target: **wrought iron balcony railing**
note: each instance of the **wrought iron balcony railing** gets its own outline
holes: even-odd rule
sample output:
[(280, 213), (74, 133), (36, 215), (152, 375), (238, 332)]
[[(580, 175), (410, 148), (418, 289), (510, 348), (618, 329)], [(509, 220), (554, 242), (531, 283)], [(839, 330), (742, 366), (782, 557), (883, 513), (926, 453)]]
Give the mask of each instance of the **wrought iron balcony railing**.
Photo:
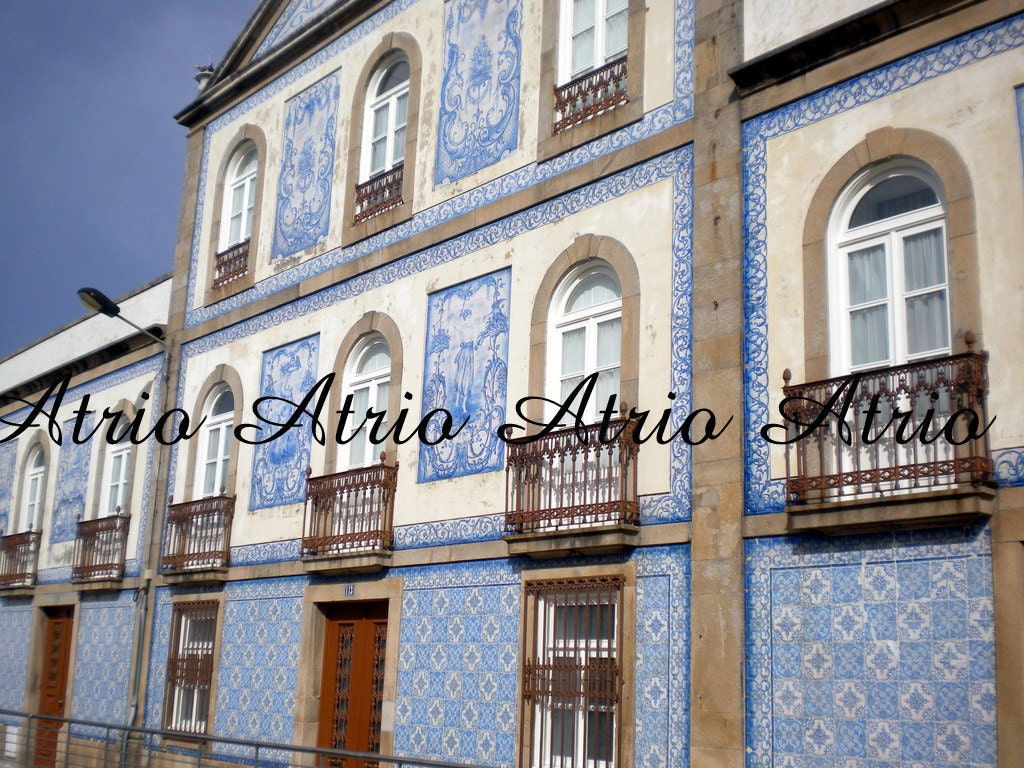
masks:
[(127, 543), (131, 514), (121, 513), (119, 509), (117, 514), (93, 520), (78, 520), (76, 526), (76, 534), (72, 572), (72, 581), (109, 580), (118, 580), (124, 578)]
[(29, 531), (0, 537), (0, 587), (32, 586), (36, 581), (38, 557), (41, 538), (41, 531)]
[(860, 372), (852, 375), (805, 384), (789, 385), (790, 371), (785, 371), (784, 412), (787, 423), (786, 467), (788, 503), (836, 501), (913, 492), (967, 484), (976, 486), (992, 481), (985, 406), (987, 367), (985, 354), (967, 353), (910, 364)]
[(614, 440), (604, 444), (599, 441), (600, 425), (555, 431), (536, 439), (509, 442), (506, 466), (506, 502), (505, 529), (507, 534), (549, 532), (606, 526), (639, 524), (639, 508), (637, 498), (637, 463), (638, 446), (632, 439), (625, 419), (610, 421), (608, 435), (618, 433)]
[(230, 552), (230, 538), (234, 504), (234, 497), (222, 496), (169, 505), (161, 561), (161, 567), (164, 572), (175, 572), (223, 568), (229, 566)]
[(404, 164), (399, 164), (391, 170), (376, 176), (363, 183), (356, 186), (354, 222), (359, 223), (399, 205), (403, 202), (402, 191), (404, 176)]
[(398, 467), (384, 464), (382, 459), (381, 464), (318, 477), (307, 476), (307, 491), (302, 548), (302, 556), (307, 558), (363, 552), (390, 550), (392, 545), (392, 515)]
[(213, 288), (219, 288), (244, 276), (248, 272), (249, 264), (249, 251), (251, 238), (247, 239), (226, 249), (215, 256), (215, 270), (213, 282)]
[(627, 57), (623, 57), (591, 71), (555, 89), (554, 100), (554, 133), (559, 133), (613, 109), (627, 102)]

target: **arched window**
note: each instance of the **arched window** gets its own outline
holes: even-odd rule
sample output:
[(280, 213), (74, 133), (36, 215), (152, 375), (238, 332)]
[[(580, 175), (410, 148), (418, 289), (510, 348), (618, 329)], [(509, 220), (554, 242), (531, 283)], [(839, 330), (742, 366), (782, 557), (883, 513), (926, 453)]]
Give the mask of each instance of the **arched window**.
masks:
[[(349, 423), (354, 427), (361, 425), (369, 408), (387, 414), (389, 396), (392, 362), (390, 350), (384, 336), (378, 333), (372, 333), (360, 340), (353, 349), (346, 364), (342, 394), (343, 403), (351, 396), (351, 414)], [(370, 442), (369, 430), (363, 428), (354, 434), (350, 428), (343, 438), (352, 438), (350, 442), (341, 446), (338, 456), (340, 470), (359, 467), (377, 463), (379, 454), (385, 448)]]
[(905, 161), (890, 163), (862, 174), (841, 194), (834, 209), (830, 230), (829, 292), (833, 375), (840, 375), (849, 371), (896, 365), (951, 353), (950, 294), (945, 207), (940, 183), (925, 165)]
[(203, 414), (205, 418), (200, 437), (199, 454), (196, 466), (196, 486), (202, 498), (219, 495), (226, 486), (230, 459), (231, 441), (234, 411), (234, 398), (231, 390), (225, 383), (215, 387), (207, 399)]
[(404, 162), (408, 113), (410, 72), (410, 65), (404, 54), (398, 53), (385, 59), (378, 67), (369, 84), (363, 130), (363, 154), (361, 165), (360, 180), (364, 181), (393, 169)]
[(41, 531), (46, 469), (44, 452), (38, 444), (30, 452), (25, 464), (21, 501), (21, 514), (12, 527), (12, 533), (18, 533), (30, 530)]
[(622, 294), (618, 278), (609, 265), (603, 262), (590, 262), (569, 273), (556, 291), (549, 319), (547, 390), (549, 398), (562, 402), (588, 375), (597, 374), (596, 386), (585, 415), (588, 420), (595, 420), (607, 403), (609, 396), (619, 394), (620, 382)]
[(104, 462), (104, 475), (98, 517), (107, 517), (115, 515), (119, 512), (128, 512), (128, 490), (130, 475), (129, 471), (132, 445), (127, 436), (128, 418), (123, 416), (118, 419), (115, 435), (125, 434), (124, 438), (117, 443), (107, 446)]
[(229, 164), (225, 180), (223, 210), (221, 222), (221, 242), (218, 250), (222, 251), (250, 238), (255, 207), (258, 164), (258, 155), (255, 143), (246, 140), (235, 151)]

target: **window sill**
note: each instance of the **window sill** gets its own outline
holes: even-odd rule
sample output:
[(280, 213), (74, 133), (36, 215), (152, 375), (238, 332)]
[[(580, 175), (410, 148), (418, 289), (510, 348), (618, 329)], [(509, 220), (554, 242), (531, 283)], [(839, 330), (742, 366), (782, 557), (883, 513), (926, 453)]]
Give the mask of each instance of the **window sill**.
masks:
[(191, 585), (220, 584), (227, 581), (228, 567), (208, 567), (206, 568), (195, 568), (184, 570), (165, 571), (161, 574), (166, 585)]
[(996, 489), (988, 486), (968, 486), (918, 493), (904, 493), (887, 497), (880, 494), (867, 498), (793, 505), (787, 506), (787, 530), (794, 533), (817, 532), (829, 535), (839, 535), (965, 524), (981, 518), (991, 517), (996, 508)]
[(304, 558), (303, 565), (306, 572), (324, 575), (357, 574), (378, 572), (390, 566), (392, 558), (392, 552), (388, 550), (375, 549), (346, 553), (334, 553), (326, 555)]
[(577, 555), (597, 555), (620, 552), (637, 546), (641, 526), (622, 524), (615, 524), (606, 526), (564, 529), (507, 535), (503, 538), (507, 542), (509, 556), (526, 556), (536, 559), (546, 559)]

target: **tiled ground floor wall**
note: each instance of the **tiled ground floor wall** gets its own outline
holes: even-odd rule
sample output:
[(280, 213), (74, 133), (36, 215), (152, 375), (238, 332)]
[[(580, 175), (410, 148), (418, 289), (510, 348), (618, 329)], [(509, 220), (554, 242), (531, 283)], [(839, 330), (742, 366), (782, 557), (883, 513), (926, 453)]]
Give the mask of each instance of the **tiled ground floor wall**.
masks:
[(75, 643), (72, 699), (68, 717), (118, 724), (128, 723), (130, 680), (136, 640), (136, 602), (132, 591), (83, 594), (78, 610), (78, 627)]
[(987, 526), (914, 532), (828, 538), (792, 537), (751, 540), (746, 543), (747, 764), (749, 768), (873, 768), (877, 766), (994, 766), (996, 761), (995, 676), (991, 550)]
[[(532, 562), (508, 559), (388, 570), (387, 578), (401, 578), (403, 585), (394, 726), (394, 753), (496, 766), (514, 765), (519, 721), (518, 694), (522, 632), (522, 584), (536, 567)], [(291, 741), (295, 719), (295, 697), (303, 660), (299, 655), (304, 593), (307, 584), (337, 584), (339, 600), (352, 580), (322, 580), (299, 577), (234, 582), (224, 586), (221, 648), (216, 681), (214, 734), (264, 741)], [(635, 645), (634, 680), (634, 738), (635, 764), (653, 768), (688, 765), (689, 637), (689, 546), (638, 549), (628, 559), (636, 568), (635, 636), (624, 640)], [(146, 716), (147, 726), (161, 727), (173, 593), (167, 588), (158, 592)], [(609, 561), (589, 557), (585, 560), (543, 562), (544, 572), (601, 564)]]
[(0, 600), (0, 669), (0, 708), (19, 710), (23, 709), (27, 681), (33, 611), (34, 609), (29, 600), (5, 600)]

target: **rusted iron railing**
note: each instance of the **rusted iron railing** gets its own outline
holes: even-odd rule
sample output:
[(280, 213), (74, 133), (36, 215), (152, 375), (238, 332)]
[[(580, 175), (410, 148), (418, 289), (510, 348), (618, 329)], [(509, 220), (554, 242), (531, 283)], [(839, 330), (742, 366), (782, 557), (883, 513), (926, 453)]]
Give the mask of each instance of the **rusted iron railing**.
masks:
[(119, 507), (117, 514), (93, 520), (78, 520), (76, 526), (76, 534), (72, 572), (72, 581), (107, 580), (123, 579), (125, 568), (125, 557), (130, 520), (130, 514), (120, 512)]
[(392, 515), (398, 467), (384, 464), (382, 459), (381, 464), (318, 477), (311, 477), (307, 468), (307, 491), (302, 548), (302, 557), (318, 557), (364, 551), (389, 550), (392, 545)]
[(787, 496), (788, 503), (821, 502), (990, 482), (993, 477), (986, 426), (987, 355), (967, 353), (900, 366), (876, 369), (807, 384), (789, 385), (789, 370), (784, 373), (784, 411), (788, 431), (786, 450)]
[(171, 504), (168, 508), (161, 563), (162, 571), (169, 572), (228, 567), (230, 557), (230, 538), (234, 504), (234, 497), (222, 495), (178, 504)]
[(606, 443), (600, 443), (600, 425), (554, 431), (542, 437), (509, 442), (506, 466), (506, 504), (505, 533), (512, 534), (612, 525), (639, 525), (639, 509), (636, 492), (638, 448), (624, 418), (609, 422), (606, 436), (618, 435)]
[(399, 164), (391, 170), (376, 176), (365, 182), (356, 186), (354, 222), (359, 223), (401, 204), (404, 173), (404, 164)]
[(617, 107), (627, 102), (627, 57), (623, 57), (591, 71), (555, 89), (554, 100), (554, 133), (559, 133)]
[(247, 239), (226, 249), (215, 256), (215, 272), (212, 287), (217, 288), (225, 285), (243, 276), (248, 273), (250, 238)]
[(0, 587), (32, 586), (36, 580), (39, 549), (41, 538), (41, 531), (29, 531), (0, 537)]

